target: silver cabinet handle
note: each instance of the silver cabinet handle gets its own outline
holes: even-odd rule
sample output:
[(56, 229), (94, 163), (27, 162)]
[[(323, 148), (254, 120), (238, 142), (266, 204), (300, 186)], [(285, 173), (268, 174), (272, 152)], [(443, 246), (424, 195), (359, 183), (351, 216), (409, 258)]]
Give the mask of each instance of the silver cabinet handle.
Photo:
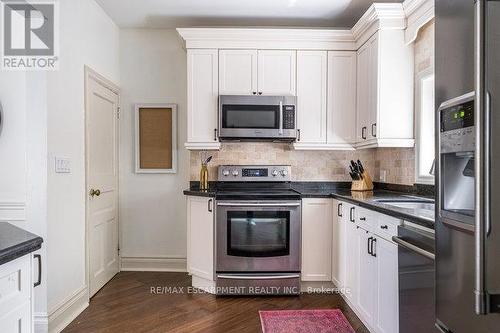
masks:
[(429, 259), (434, 260), (435, 260), (435, 256), (434, 254), (406, 241), (396, 236), (393, 236), (392, 239), (393, 241), (404, 248), (417, 253)]
[(279, 103), (279, 113), (280, 111), (279, 118), (279, 134), (283, 134), (283, 103), (281, 100)]
[(287, 279), (300, 278), (300, 274), (284, 275), (260, 275), (255, 276), (249, 275), (229, 275), (219, 274), (218, 273), (217, 278), (225, 279), (240, 280), (266, 280), (283, 279)]
[(475, 154), (475, 168), (476, 172), (475, 183), (476, 198), (475, 207), (475, 258), (474, 281), (475, 313), (482, 315), (488, 314), (488, 310), (489, 296), (487, 291), (486, 264), (485, 256), (486, 248), (486, 226), (488, 225), (489, 213), (489, 185), (488, 172), (489, 148), (488, 144), (489, 126), (489, 113), (486, 109), (487, 105), (486, 101), (485, 84), (485, 52), (486, 0), (475, 0), (475, 30), (474, 53), (475, 102), (476, 145)]

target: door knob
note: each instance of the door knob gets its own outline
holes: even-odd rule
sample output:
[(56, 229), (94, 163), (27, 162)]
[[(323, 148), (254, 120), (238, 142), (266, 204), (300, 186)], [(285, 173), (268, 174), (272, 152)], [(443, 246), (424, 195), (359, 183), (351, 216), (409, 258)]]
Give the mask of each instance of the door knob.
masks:
[(90, 196), (92, 197), (96, 196), (100, 196), (101, 193), (99, 189), (96, 190), (92, 189), (90, 191)]

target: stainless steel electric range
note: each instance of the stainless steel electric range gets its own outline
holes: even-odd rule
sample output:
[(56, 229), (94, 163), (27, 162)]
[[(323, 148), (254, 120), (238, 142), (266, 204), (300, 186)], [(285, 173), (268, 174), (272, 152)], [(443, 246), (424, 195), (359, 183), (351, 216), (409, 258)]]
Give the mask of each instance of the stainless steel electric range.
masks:
[(219, 167), (216, 212), (216, 275), (217, 295), (295, 295), (300, 293), (301, 225), (301, 202), (299, 194), (290, 188), (291, 166), (242, 166), (226, 165)]

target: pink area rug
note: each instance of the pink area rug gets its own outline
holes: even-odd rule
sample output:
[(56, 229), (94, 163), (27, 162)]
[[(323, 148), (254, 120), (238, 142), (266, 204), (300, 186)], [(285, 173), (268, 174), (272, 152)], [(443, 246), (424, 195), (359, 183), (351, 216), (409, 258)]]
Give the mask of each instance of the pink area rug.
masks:
[(271, 311), (259, 311), (262, 328), (263, 333), (353, 333), (355, 332), (343, 314), (339, 309), (334, 309), (330, 310), (293, 310)]

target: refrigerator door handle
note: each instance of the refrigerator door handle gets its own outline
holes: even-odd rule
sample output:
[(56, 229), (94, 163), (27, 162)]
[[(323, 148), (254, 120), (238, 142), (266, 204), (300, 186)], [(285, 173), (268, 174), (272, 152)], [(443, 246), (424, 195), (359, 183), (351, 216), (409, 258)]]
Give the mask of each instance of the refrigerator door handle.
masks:
[(488, 181), (489, 164), (488, 148), (489, 134), (488, 127), (489, 123), (485, 89), (485, 60), (486, 0), (475, 0), (474, 6), (475, 12), (474, 70), (475, 90), (476, 94), (475, 99), (476, 148), (475, 155), (475, 168), (476, 172), (475, 183), (476, 200), (475, 201), (475, 253), (474, 286), (475, 312), (479, 315), (486, 315), (489, 311), (488, 307), (489, 297), (486, 288), (486, 264), (485, 259), (486, 243), (486, 235), (485, 228), (488, 224), (489, 212), (489, 188)]

